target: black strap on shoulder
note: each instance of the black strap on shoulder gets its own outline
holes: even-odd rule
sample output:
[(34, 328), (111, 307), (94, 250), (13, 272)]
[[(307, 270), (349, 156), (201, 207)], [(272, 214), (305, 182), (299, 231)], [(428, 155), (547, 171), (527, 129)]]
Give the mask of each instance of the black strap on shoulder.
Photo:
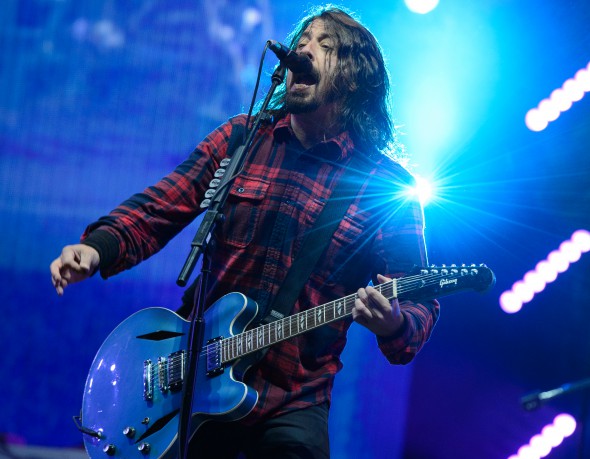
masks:
[[(183, 317), (187, 318), (192, 310), (195, 299), (194, 296), (200, 279), (200, 275), (198, 275), (188, 288), (186, 288), (182, 296), (180, 308), (176, 312)], [(240, 145), (244, 143), (245, 126), (238, 124), (233, 124), (228, 142), (228, 147), (226, 153), (226, 157), (231, 157)]]
[(317, 218), (313, 228), (309, 231), (289, 271), (276, 296), (261, 323), (266, 324), (287, 316), (291, 311), (303, 287), (309, 278), (320, 256), (326, 249), (331, 238), (345, 215), (347, 210), (357, 196), (365, 180), (360, 177), (361, 165), (361, 159), (357, 153), (351, 160), (347, 168), (338, 181), (330, 198)]

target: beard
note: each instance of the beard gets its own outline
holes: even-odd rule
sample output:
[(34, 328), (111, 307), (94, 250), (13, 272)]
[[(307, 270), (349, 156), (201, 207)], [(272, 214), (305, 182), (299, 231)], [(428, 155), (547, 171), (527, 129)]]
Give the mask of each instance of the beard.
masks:
[[(334, 102), (338, 99), (337, 91), (329, 84), (322, 84), (322, 78), (318, 72), (314, 70), (310, 74), (311, 79), (315, 84), (306, 91), (293, 91), (287, 90), (285, 98), (285, 107), (288, 113), (295, 114), (311, 113), (317, 110), (323, 105)], [(330, 75), (324, 78), (330, 79), (334, 77)]]
[(321, 97), (319, 97), (317, 93), (310, 95), (306, 95), (298, 93), (287, 92), (285, 100), (285, 107), (288, 113), (295, 114), (311, 113), (317, 110), (321, 106), (323, 101)]

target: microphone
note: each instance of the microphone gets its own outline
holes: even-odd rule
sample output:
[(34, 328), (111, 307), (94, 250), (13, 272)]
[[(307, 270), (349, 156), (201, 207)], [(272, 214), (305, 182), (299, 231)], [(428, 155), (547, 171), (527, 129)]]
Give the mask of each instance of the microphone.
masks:
[(274, 40), (268, 40), (269, 48), (288, 69), (295, 73), (309, 73), (312, 71), (313, 67), (312, 63), (308, 56), (304, 54), (299, 54), (282, 44)]
[(556, 388), (550, 390), (532, 393), (521, 397), (520, 402), (525, 410), (530, 411), (539, 408), (543, 403), (552, 399), (572, 392), (590, 389), (590, 378), (586, 379), (564, 384)]

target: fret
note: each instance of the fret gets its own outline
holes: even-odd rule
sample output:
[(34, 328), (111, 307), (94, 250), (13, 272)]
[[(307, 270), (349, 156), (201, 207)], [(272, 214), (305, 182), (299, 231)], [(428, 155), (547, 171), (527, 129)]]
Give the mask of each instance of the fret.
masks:
[(275, 338), (277, 341), (281, 339), (283, 339), (284, 335), (283, 330), (283, 320), (279, 320), (275, 322), (277, 324), (275, 328), (276, 333), (276, 337)]
[(344, 313), (345, 312), (343, 300), (338, 300), (335, 304), (335, 318), (337, 317), (341, 317)]
[(243, 343), (241, 335), (238, 335), (237, 338), (237, 350), (238, 356), (241, 356), (243, 352), (242, 349), (243, 349), (242, 345)]
[(264, 327), (262, 326), (257, 328), (257, 347), (260, 348), (264, 347)]
[(253, 345), (252, 332), (251, 330), (246, 333), (246, 348), (247, 352), (249, 352), (253, 350)]
[(307, 318), (305, 313), (299, 313), (300, 316), (298, 320), (298, 328), (300, 332), (306, 330), (307, 328)]
[(315, 319), (316, 325), (321, 324), (325, 321), (324, 311), (324, 307), (322, 306), (316, 308), (316, 312)]

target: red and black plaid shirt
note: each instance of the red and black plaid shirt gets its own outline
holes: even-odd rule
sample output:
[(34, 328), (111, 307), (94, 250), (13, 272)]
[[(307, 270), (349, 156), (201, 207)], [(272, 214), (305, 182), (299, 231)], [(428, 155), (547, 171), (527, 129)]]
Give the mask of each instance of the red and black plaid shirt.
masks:
[[(263, 125), (254, 141), (255, 150), (231, 186), (225, 211), (226, 221), (216, 229), (211, 281), (207, 296), (209, 305), (229, 292), (239, 291), (263, 304), (268, 304), (277, 292), (303, 240), (330, 196), (333, 185), (354, 155), (364, 155), (355, 149), (349, 134), (343, 133), (305, 151), (293, 134), (288, 116), (274, 124)], [(426, 265), (422, 209), (416, 201), (408, 199), (401, 191), (412, 183), (412, 178), (402, 167), (383, 155), (375, 153), (363, 156), (365, 181), (358, 196), (349, 208), (293, 308), (294, 313), (346, 296), (375, 278), (377, 273), (392, 276), (404, 275), (413, 267)], [(156, 184), (133, 196), (110, 213), (88, 227), (81, 239), (100, 251), (102, 276), (107, 277), (134, 266), (158, 251), (201, 212), (200, 205), (209, 184), (226, 153), (233, 124), (245, 125), (245, 116), (239, 115), (212, 132), (177, 169)], [(346, 342), (346, 333), (351, 323), (350, 319), (329, 324), (271, 347), (262, 361), (247, 373), (247, 382), (259, 393), (259, 401), (247, 420), (301, 408), (329, 400), (334, 377), (342, 365), (339, 358)], [(403, 302), (402, 307), (406, 325), (395, 337), (377, 339), (380, 349), (391, 363), (408, 363), (429, 338), (439, 313), (439, 304), (433, 301), (422, 304)]]

